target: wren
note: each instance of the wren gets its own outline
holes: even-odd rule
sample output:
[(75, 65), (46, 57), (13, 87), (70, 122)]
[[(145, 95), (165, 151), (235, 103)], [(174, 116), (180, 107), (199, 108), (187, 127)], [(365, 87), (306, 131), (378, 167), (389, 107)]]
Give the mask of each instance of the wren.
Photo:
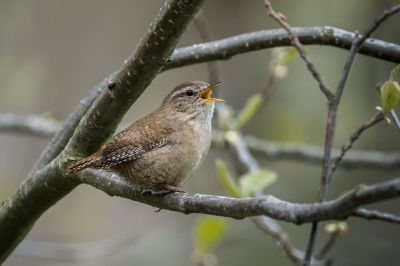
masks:
[(222, 102), (223, 100), (211, 97), (212, 90), (221, 83), (210, 84), (200, 81), (194, 81), (179, 84), (166, 96), (159, 108), (135, 122), (127, 128), (114, 136), (96, 152), (88, 157), (72, 163), (67, 169), (67, 174), (77, 172), (89, 167), (97, 169), (105, 169), (116, 173), (127, 180), (137, 189), (144, 192), (149, 192), (154, 195), (162, 195), (171, 192), (184, 191), (180, 188), (188, 178), (190, 178), (203, 161), (207, 154), (211, 143), (211, 122), (214, 111), (215, 102)]

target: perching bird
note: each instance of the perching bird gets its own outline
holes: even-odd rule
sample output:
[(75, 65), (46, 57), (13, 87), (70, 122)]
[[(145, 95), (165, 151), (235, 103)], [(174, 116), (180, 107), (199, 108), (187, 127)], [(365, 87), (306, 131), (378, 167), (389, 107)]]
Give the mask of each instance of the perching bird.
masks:
[(161, 195), (175, 191), (183, 191), (180, 187), (195, 171), (200, 165), (208, 153), (211, 141), (211, 121), (214, 110), (214, 103), (224, 101), (220, 99), (211, 97), (212, 90), (220, 83), (216, 83), (212, 85), (201, 81), (193, 81), (180, 84), (171, 91), (163, 101), (160, 107), (153, 112), (135, 122), (130, 126), (116, 135), (96, 152), (88, 157), (73, 163), (67, 168), (67, 173), (74, 173), (89, 167), (100, 169), (109, 169), (125, 178), (139, 190)]

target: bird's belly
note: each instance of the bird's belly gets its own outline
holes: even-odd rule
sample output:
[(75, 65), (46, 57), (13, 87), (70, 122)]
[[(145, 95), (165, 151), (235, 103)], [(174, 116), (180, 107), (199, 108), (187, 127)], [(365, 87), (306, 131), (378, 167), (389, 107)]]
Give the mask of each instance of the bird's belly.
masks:
[(209, 147), (209, 143), (202, 143), (198, 145), (194, 143), (186, 143), (179, 142), (156, 149), (145, 154), (136, 160), (120, 165), (116, 171), (121, 175), (129, 179), (139, 190), (149, 188), (162, 188), (164, 185), (179, 186), (188, 178), (192, 176), (193, 172), (197, 169), (205, 157)]

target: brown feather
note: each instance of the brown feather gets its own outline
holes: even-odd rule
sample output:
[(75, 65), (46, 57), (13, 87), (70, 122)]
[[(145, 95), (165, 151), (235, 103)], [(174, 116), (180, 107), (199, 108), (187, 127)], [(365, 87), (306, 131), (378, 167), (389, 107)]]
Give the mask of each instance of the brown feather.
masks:
[(68, 166), (66, 173), (68, 174), (77, 172), (89, 167), (95, 165), (100, 161), (101, 161), (101, 158), (98, 157), (97, 154), (94, 154), (88, 157), (77, 161)]

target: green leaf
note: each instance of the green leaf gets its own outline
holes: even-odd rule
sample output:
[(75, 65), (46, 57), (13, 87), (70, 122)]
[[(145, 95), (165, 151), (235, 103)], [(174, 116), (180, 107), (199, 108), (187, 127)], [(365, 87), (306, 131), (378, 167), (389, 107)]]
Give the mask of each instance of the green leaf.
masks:
[(201, 217), (198, 221), (194, 228), (195, 240), (196, 247), (204, 253), (208, 253), (218, 242), (221, 238), (225, 232), (228, 226), (226, 219), (218, 217)]
[(234, 129), (238, 130), (240, 129), (249, 122), (252, 118), (259, 110), (262, 105), (264, 100), (261, 94), (256, 94), (250, 97), (249, 97), (247, 101), (242, 109), (238, 115), (236, 119), (236, 121)]
[(278, 54), (277, 58), (277, 62), (279, 65), (283, 65), (285, 66), (287, 65), (295, 59), (298, 55), (298, 54), (297, 50), (293, 47), (289, 48), (285, 48), (281, 50)]
[(266, 169), (262, 169), (256, 172), (250, 172), (242, 176), (239, 181), (240, 186), (242, 195), (245, 196), (254, 196), (257, 191), (261, 191), (275, 182), (277, 175), (276, 173), (270, 170)]
[(400, 88), (399, 83), (398, 83), (394, 81), (387, 81), (382, 85), (381, 90), (381, 98), (383, 110), (384, 114), (386, 115), (399, 103), (400, 99)]
[(397, 66), (393, 69), (392, 70), (390, 75), (390, 79), (388, 80), (393, 81), (394, 81), (398, 83), (399, 85), (400, 83), (400, 65)]
[(220, 159), (216, 159), (215, 162), (217, 176), (219, 180), (228, 193), (230, 195), (236, 197), (241, 197), (240, 189), (238, 187), (235, 182), (230, 175), (228, 170), (224, 162)]

